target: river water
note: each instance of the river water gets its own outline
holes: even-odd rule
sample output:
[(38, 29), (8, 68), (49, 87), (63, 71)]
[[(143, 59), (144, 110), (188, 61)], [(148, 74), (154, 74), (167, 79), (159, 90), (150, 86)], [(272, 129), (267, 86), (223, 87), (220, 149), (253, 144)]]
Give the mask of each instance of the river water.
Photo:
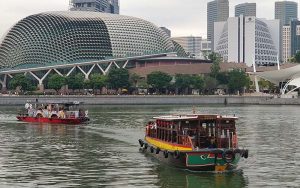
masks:
[(151, 117), (173, 113), (191, 113), (193, 107), (189, 106), (89, 106), (90, 123), (86, 125), (73, 126), (67, 125), (45, 125), (22, 123), (15, 120), (16, 107), (5, 107), (1, 106), (0, 115), (0, 187), (164, 187), (169, 188), (178, 187), (226, 187), (230, 188), (251, 187), (300, 187), (300, 110), (300, 106), (197, 106), (196, 110), (200, 113), (218, 113), (226, 115), (235, 115), (240, 117), (237, 128), (239, 133), (239, 145), (250, 150), (249, 159), (242, 159), (237, 170), (233, 172), (221, 173), (200, 173), (190, 172), (166, 166), (158, 161), (139, 152), (138, 139), (144, 137), (144, 126)]

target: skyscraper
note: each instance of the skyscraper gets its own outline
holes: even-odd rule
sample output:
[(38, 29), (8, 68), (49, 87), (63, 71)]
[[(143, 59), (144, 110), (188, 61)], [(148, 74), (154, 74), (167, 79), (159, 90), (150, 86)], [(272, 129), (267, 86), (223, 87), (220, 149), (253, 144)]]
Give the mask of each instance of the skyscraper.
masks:
[(214, 34), (214, 22), (226, 21), (228, 19), (229, 15), (229, 1), (227, 0), (215, 0), (207, 3), (207, 39), (213, 42), (211, 43), (214, 44), (213, 40)]
[(288, 25), (291, 20), (297, 18), (298, 16), (298, 5), (296, 2), (292, 1), (277, 1), (279, 2), (275, 2), (275, 19), (279, 19), (281, 23), (280, 22), (281, 26), (286, 25)]
[(244, 4), (239, 4), (235, 6), (235, 17), (239, 17), (240, 15), (249, 16), (255, 16), (256, 18), (256, 3), (242, 3)]
[(291, 56), (294, 56), (299, 50), (300, 52), (300, 21), (296, 20), (298, 19), (293, 19), (290, 23), (290, 33), (291, 31), (290, 35), (291, 39), (290, 43), (291, 49), (290, 48)]
[[(275, 2), (275, 19), (279, 19), (280, 21), (280, 46), (282, 46), (283, 47), (278, 50), (280, 50), (280, 54), (279, 58), (281, 61), (284, 56), (283, 42), (284, 44), (283, 37), (283, 26), (288, 25), (289, 25), (291, 20), (296, 19), (298, 15), (298, 5), (296, 2), (292, 1), (277, 1), (279, 2)], [(293, 52), (292, 53), (293, 55)]]
[(71, 6), (70, 10), (73, 11), (85, 11), (102, 12), (111, 13), (115, 14), (119, 14), (119, 4), (118, 0), (70, 0), (70, 4)]

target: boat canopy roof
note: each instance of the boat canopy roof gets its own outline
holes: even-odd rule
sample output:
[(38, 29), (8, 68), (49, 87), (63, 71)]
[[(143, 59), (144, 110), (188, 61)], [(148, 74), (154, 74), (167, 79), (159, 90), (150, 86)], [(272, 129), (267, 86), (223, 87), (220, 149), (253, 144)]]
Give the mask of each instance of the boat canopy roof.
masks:
[(58, 102), (52, 101), (38, 102), (34, 102), (28, 101), (25, 103), (36, 104), (57, 104), (59, 105), (70, 106), (83, 104), (85, 103), (77, 101), (69, 102)]
[(184, 115), (173, 115), (163, 116), (153, 117), (153, 119), (160, 120), (168, 121), (185, 120), (210, 120), (219, 119), (230, 120), (228, 119), (235, 120), (239, 118), (235, 116), (223, 116), (215, 114), (186, 114)]

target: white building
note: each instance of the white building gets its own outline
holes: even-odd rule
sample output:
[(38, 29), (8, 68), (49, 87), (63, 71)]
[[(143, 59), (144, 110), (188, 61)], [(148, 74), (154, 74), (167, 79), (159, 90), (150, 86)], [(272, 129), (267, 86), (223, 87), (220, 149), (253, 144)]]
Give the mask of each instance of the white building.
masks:
[(282, 38), (282, 58), (284, 63), (288, 62), (288, 61), (291, 56), (291, 27), (289, 26), (283, 26), (282, 35), (283, 33)]
[(184, 36), (182, 37), (173, 37), (172, 40), (173, 40), (182, 46), (186, 52), (193, 56), (197, 58), (203, 58), (203, 53), (210, 53), (212, 49), (211, 48), (211, 41), (209, 41), (206, 39), (202, 39), (202, 37), (196, 36)]
[(280, 29), (280, 24), (279, 20), (270, 20), (262, 19), (254, 17), (244, 17), (242, 14), (241, 16), (228, 18), (227, 22), (215, 22), (214, 27), (215, 32), (214, 35), (215, 40), (214, 43), (214, 51), (220, 54), (226, 62), (243, 62), (250, 66), (254, 63), (252, 62), (255, 61), (257, 65), (271, 65), (277, 63), (277, 58), (279, 51), (280, 43), (279, 39)]
[(212, 50), (211, 41), (206, 40), (208, 39), (203, 39), (201, 42), (201, 50), (202, 54), (204, 52), (210, 53)]

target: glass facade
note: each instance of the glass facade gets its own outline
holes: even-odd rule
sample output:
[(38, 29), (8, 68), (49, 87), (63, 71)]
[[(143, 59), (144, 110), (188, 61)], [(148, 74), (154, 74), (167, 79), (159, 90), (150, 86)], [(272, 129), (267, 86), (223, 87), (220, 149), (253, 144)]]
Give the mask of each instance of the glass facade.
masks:
[(93, 12), (69, 11), (65, 12), (50, 12), (33, 15), (25, 18), (12, 27), (5, 37), (0, 45), (0, 68), (26, 68), (85, 62), (108, 59), (148, 55), (169, 52), (173, 52), (175, 49), (173, 43), (163, 31), (151, 23), (144, 20), (132, 17), (119, 15)]

